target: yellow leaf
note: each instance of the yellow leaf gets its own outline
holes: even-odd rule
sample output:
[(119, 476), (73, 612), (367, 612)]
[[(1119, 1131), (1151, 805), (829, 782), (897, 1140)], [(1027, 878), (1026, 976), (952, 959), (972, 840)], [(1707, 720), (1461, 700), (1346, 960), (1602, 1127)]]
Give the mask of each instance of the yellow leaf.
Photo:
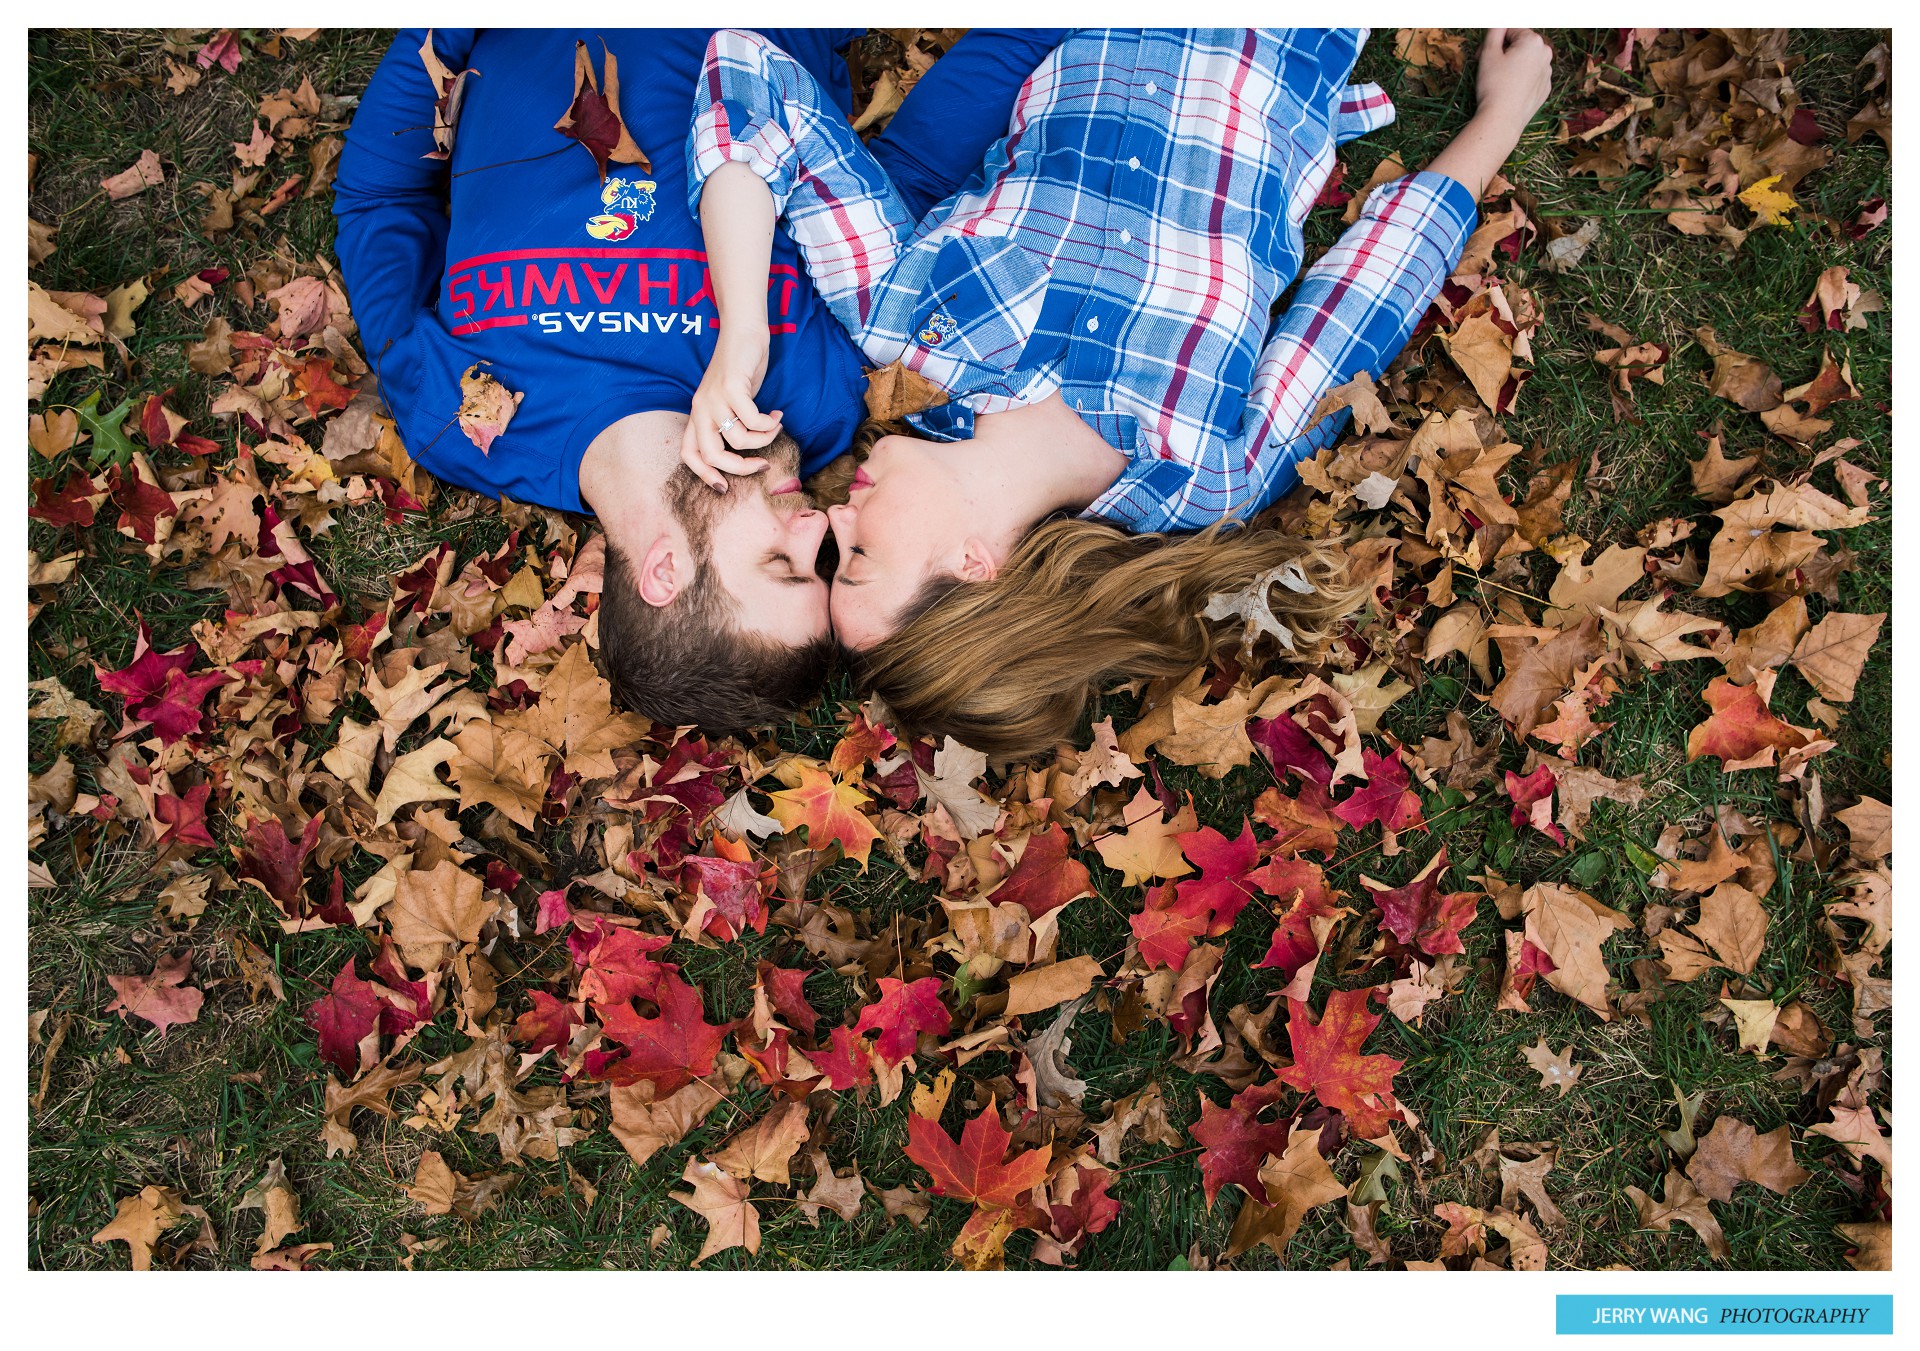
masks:
[(1739, 194), (1739, 200), (1759, 216), (1763, 225), (1786, 225), (1787, 215), (1799, 205), (1790, 193), (1776, 189), (1773, 185), (1778, 184), (1783, 176), (1775, 174), (1751, 185)]

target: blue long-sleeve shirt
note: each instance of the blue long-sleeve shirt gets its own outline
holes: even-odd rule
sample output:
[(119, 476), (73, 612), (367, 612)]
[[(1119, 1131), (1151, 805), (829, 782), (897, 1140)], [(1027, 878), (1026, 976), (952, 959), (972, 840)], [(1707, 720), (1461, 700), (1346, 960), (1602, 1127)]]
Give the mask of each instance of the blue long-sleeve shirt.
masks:
[[(578, 512), (578, 467), (588, 444), (607, 424), (635, 412), (688, 408), (715, 347), (715, 316), (699, 223), (689, 204), (683, 143), (710, 29), (580, 30), (435, 30), (433, 50), (449, 70), (468, 74), (451, 160), (431, 159), (437, 91), (419, 54), (426, 32), (403, 32), (381, 63), (354, 116), (336, 181), (337, 253), (368, 357), (409, 452), (437, 478), (485, 493)], [(1018, 87), (1061, 36), (1058, 30), (974, 31), (927, 74), (873, 149), (904, 197), (928, 206), (954, 190), (1004, 132)], [(863, 413), (862, 357), (813, 289), (794, 245), (783, 235), (775, 239), (769, 295), (770, 357), (759, 406), (780, 409), (810, 473), (845, 448)], [(588, 151), (552, 127), (574, 100), (575, 40), (586, 40), (596, 72), (604, 72), (603, 45), (618, 61), (620, 114), (652, 167), (610, 163), (604, 184)], [(476, 363), (523, 399), (508, 428), (484, 454), (457, 426), (461, 374)], [(795, 29), (768, 33), (811, 73), (843, 115), (852, 101), (842, 50), (861, 30)]]

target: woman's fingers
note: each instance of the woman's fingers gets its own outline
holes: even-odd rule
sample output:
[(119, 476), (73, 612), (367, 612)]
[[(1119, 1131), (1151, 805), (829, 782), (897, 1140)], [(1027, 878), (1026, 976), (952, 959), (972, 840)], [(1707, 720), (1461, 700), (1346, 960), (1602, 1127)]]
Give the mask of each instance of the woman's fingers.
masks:
[(708, 465), (700, 439), (699, 425), (696, 420), (690, 419), (683, 434), (681, 450), (681, 461), (703, 482), (717, 491), (726, 492), (726, 476)]
[(728, 474), (739, 476), (757, 473), (766, 467), (767, 462), (764, 458), (743, 456), (731, 450), (723, 449), (707, 457), (707, 464)]
[(725, 434), (737, 444), (741, 432), (766, 434), (769, 438), (779, 430), (781, 413), (777, 410), (767, 414), (762, 414), (750, 395), (742, 391), (731, 399), (730, 413), (734, 421)]

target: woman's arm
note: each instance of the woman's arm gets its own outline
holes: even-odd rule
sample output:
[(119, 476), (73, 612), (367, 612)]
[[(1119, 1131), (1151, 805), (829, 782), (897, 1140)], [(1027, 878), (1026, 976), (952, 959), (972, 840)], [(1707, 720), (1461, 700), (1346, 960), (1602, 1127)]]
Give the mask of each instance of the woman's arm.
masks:
[(1327, 392), (1363, 371), (1377, 375), (1397, 356), (1457, 263), (1477, 218), (1477, 195), (1497, 172), (1550, 88), (1551, 50), (1531, 30), (1491, 30), (1481, 55), (1478, 112), (1426, 170), (1377, 187), (1357, 222), (1303, 274), (1294, 299), (1275, 325), (1257, 365), (1241, 437), (1205, 444), (1189, 465), (1163, 461), (1133, 468), (1089, 510), (1138, 530), (1193, 529), (1266, 504), (1297, 482), (1297, 463), (1331, 444), (1346, 424), (1344, 411), (1312, 423), (1312, 413)]
[(800, 249), (814, 287), (857, 343), (867, 315), (870, 287), (891, 268), (913, 225), (890, 180), (809, 72), (762, 36), (723, 29), (711, 40), (696, 97), (688, 146), (690, 199), (699, 211), (721, 322), (716, 356), (696, 394), (682, 458), (705, 481), (724, 490), (724, 472), (752, 472), (765, 463), (726, 452), (718, 428), (735, 418), (724, 435), (750, 447), (765, 446), (779, 429), (776, 416), (762, 416), (753, 402), (767, 363), (766, 289), (774, 220), (782, 218)]
[(682, 446), (682, 459), (708, 486), (725, 493), (728, 474), (751, 474), (766, 466), (764, 458), (741, 456), (728, 447), (756, 450), (770, 444), (780, 430), (781, 410), (762, 414), (754, 400), (766, 372), (770, 340), (766, 298), (776, 214), (772, 194), (759, 176), (743, 162), (722, 163), (707, 180), (700, 202), (700, 220), (708, 257), (707, 275), (718, 314), (716, 350), (693, 397)]
[(1478, 66), (1476, 114), (1428, 166), (1430, 172), (1445, 173), (1467, 188), (1476, 202), (1518, 143), (1519, 138), (1551, 89), (1551, 47), (1532, 29), (1490, 29), (1482, 45)]
[(916, 82), (903, 104), (869, 148), (898, 188), (910, 217), (916, 221), (965, 183), (984, 163), (989, 149), (1008, 134), (1014, 103), (1030, 75), (1067, 36), (1067, 29), (973, 29)]

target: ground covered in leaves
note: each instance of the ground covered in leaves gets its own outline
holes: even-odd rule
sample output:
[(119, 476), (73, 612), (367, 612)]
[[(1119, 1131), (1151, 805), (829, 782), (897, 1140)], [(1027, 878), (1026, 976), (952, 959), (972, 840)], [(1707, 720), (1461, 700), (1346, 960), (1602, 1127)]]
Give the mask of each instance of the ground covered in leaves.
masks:
[[(36, 32), (30, 37), (30, 1258), (37, 1267), (898, 1266), (1879, 1267), (1889, 1256), (1890, 51), (1874, 33), (1557, 32), (1556, 95), (1484, 207), (1460, 270), (1393, 371), (1339, 392), (1357, 422), (1271, 522), (1347, 541), (1374, 599), (1320, 668), (1276, 662), (1259, 597), (1237, 597), (1253, 646), (1180, 682), (1110, 692), (1077, 742), (1036, 763), (991, 766), (962, 746), (901, 743), (843, 681), (805, 718), (745, 744), (679, 736), (613, 710), (593, 663), (602, 554), (579, 520), (446, 490), (416, 471), (376, 402), (329, 252), (331, 167), (384, 33)], [(1417, 29), (1377, 35), (1361, 66), (1396, 98), (1399, 122), (1354, 147), (1308, 228), (1324, 248), (1375, 180), (1424, 161), (1471, 107), (1471, 38)], [(876, 31), (855, 55), (874, 127), (953, 32)]]

